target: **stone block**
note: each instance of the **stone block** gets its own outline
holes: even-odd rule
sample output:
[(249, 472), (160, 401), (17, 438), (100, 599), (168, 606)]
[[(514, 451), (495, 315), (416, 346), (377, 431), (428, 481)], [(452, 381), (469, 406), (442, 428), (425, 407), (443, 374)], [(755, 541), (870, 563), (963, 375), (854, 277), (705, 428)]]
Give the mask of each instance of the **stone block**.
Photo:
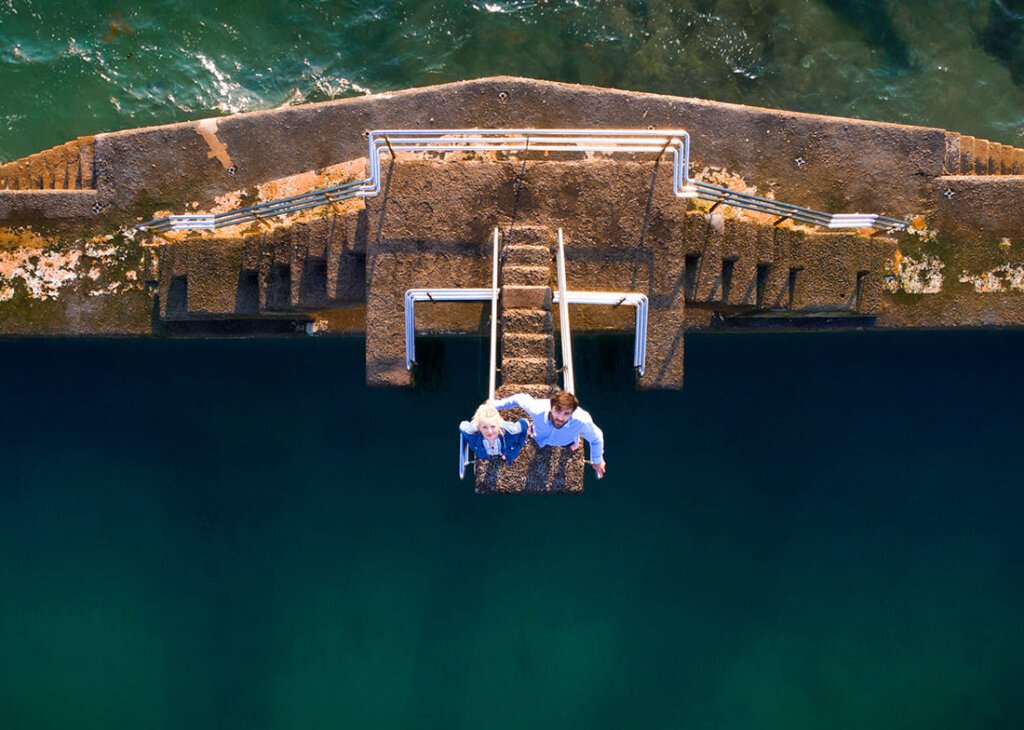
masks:
[(552, 298), (551, 289), (546, 286), (504, 286), (501, 292), (501, 305), (503, 309), (550, 309)]
[(989, 142), (985, 140), (975, 139), (974, 150), (974, 164), (975, 174), (980, 175), (985, 175), (990, 173), (990, 167)]
[[(536, 398), (544, 399), (549, 398), (557, 388), (553, 385), (532, 383), (534, 384), (523, 384), (507, 382), (499, 386), (496, 390), (496, 398), (503, 398), (520, 393), (526, 393)], [(519, 409), (513, 409), (505, 412), (505, 418), (518, 418), (527, 415)]]
[(849, 311), (855, 308), (858, 280), (862, 258), (860, 248), (871, 240), (851, 234), (816, 234), (806, 233), (791, 246), (791, 256), (789, 302), (792, 309), (811, 311)]
[(950, 175), (954, 175), (958, 174), (961, 168), (961, 162), (960, 158), (961, 152), (960, 145), (961, 135), (954, 133), (946, 133), (946, 151), (943, 166), (943, 174)]
[(967, 175), (971, 175), (975, 174), (974, 154), (974, 145), (976, 140), (973, 136), (961, 135), (960, 140), (960, 163), (959, 174)]
[(160, 258), (159, 286), (161, 317), (179, 320), (188, 316), (210, 316), (246, 313), (239, 303), (240, 290), (244, 268), (245, 241), (240, 238), (207, 238), (182, 242), (162, 247)]
[(539, 309), (518, 309), (514, 310), (506, 310), (502, 312), (501, 328), (503, 333), (550, 333), (552, 329), (552, 315), (550, 311)]
[(503, 251), (506, 263), (514, 261), (518, 264), (522, 265), (543, 266), (550, 267), (553, 261), (553, 255), (547, 246), (511, 244), (505, 247)]
[(725, 233), (725, 218), (718, 214), (708, 214), (702, 222), (689, 217), (686, 232), (687, 265), (686, 277), (692, 301), (701, 302), (717, 302), (721, 300), (722, 280), (722, 262), (727, 253), (727, 239)]
[[(366, 378), (368, 386), (411, 384), (411, 378), (405, 367), (405, 325), (404, 294), (407, 289), (444, 285), (457, 288), (476, 287), (489, 274), (489, 261), (479, 256), (480, 247), (447, 247), (443, 244), (432, 246), (404, 239), (396, 241), (381, 241), (369, 248), (365, 263), (366, 311)], [(416, 331), (479, 332), (481, 307), (475, 303), (455, 303), (443, 302), (434, 304), (422, 303), (416, 309)]]
[(550, 334), (516, 333), (506, 332), (501, 337), (501, 355), (503, 360), (527, 357), (538, 358), (552, 358), (554, 354), (554, 337)]
[(542, 249), (549, 257), (553, 255), (553, 248), (557, 241), (557, 232), (554, 228), (547, 226), (517, 224), (513, 228), (503, 230), (502, 237), (504, 245), (508, 248), (522, 246)]
[(506, 264), (501, 270), (502, 281), (504, 286), (549, 286), (551, 279), (551, 272), (549, 266), (534, 266), (510, 265)]
[(503, 356), (501, 366), (502, 382), (542, 384), (553, 384), (555, 380), (555, 372), (553, 362), (550, 358), (540, 357), (533, 357), (511, 358)]

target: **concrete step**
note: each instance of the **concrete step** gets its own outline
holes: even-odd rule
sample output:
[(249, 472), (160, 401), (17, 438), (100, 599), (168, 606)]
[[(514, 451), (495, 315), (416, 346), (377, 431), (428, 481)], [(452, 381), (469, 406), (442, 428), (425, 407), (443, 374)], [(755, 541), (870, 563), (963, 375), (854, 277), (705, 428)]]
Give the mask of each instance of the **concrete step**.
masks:
[(163, 247), (160, 252), (159, 291), (159, 308), (161, 319), (180, 320), (195, 318), (226, 317), (256, 314), (258, 310), (258, 285), (256, 271), (246, 268), (246, 240), (231, 236), (229, 238), (186, 241)]
[(508, 358), (502, 357), (501, 372), (503, 382), (543, 384), (555, 384), (555, 371), (553, 361), (549, 358), (541, 357)]
[(506, 264), (501, 271), (503, 286), (521, 285), (530, 286), (549, 286), (551, 279), (550, 266), (524, 265), (510, 265)]
[(552, 228), (545, 226), (528, 225), (518, 224), (512, 229), (503, 232), (503, 242), (506, 249), (516, 246), (525, 246), (540, 247), (546, 249), (550, 252), (552, 247), (557, 239), (557, 232)]
[(504, 332), (501, 339), (501, 356), (503, 360), (507, 359), (528, 357), (541, 358), (552, 358), (554, 354), (554, 339), (552, 334), (514, 333)]
[[(526, 393), (536, 398), (549, 398), (553, 390), (554, 386), (545, 384), (531, 383), (518, 383), (506, 382), (497, 388), (496, 393), (497, 398), (503, 398), (520, 393)], [(520, 418), (525, 414), (518, 409), (514, 409), (505, 414), (510, 417), (518, 412)]]
[(553, 328), (551, 310), (537, 309), (506, 309), (502, 313), (501, 323), (502, 333), (522, 333), (526, 334), (551, 333)]
[(552, 300), (552, 293), (550, 288), (546, 286), (517, 286), (503, 286), (501, 293), (501, 305), (503, 309), (550, 309)]
[(553, 261), (553, 254), (547, 245), (529, 245), (516, 243), (505, 247), (503, 251), (506, 264), (513, 262), (520, 265), (542, 266), (550, 267)]

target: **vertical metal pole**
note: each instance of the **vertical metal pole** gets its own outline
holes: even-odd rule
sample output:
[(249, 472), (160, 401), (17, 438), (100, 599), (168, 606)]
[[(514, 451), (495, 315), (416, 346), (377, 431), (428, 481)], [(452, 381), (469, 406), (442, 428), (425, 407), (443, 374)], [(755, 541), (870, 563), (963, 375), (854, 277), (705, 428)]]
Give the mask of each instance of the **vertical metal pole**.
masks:
[(568, 308), (568, 300), (566, 282), (563, 231), (559, 227), (558, 232), (557, 275), (559, 294), (559, 306), (560, 328), (563, 362), (563, 390), (574, 394), (574, 380), (571, 341), (571, 335)]
[(460, 430), (459, 439), (459, 477), (461, 481), (464, 477), (466, 462), (464, 451), (464, 438)]
[(489, 399), (495, 399), (497, 363), (496, 359), (497, 347), (498, 294), (499, 229), (495, 226), (493, 236), (493, 260), (491, 306), (491, 330), (490, 353), (489, 384)]

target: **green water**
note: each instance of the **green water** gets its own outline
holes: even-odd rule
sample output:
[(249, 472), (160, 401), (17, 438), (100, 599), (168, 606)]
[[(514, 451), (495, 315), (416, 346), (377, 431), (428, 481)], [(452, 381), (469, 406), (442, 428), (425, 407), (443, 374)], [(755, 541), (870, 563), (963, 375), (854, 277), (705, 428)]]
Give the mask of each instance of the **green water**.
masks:
[[(367, 390), (363, 385), (363, 340), (301, 338), (254, 341), (0, 341), (0, 728), (677, 728), (968, 729), (1024, 727), (1023, 532), (1020, 454), (1024, 339), (1018, 332), (689, 336), (686, 391), (640, 394), (633, 389), (628, 338), (577, 338), (577, 389), (608, 437), (609, 476), (576, 498), (480, 498), (456, 478), (456, 427), (486, 391), (484, 345), (474, 338), (422, 341), (419, 386), (412, 390)], [(497, 73), (509, 73), (940, 126), (1021, 145), (1024, 120), (1020, 2), (852, 2), (410, 3), (77, 3), (0, 0), (0, 159), (12, 159), (83, 134)]]
[(108, 1), (0, 0), (0, 160), (12, 159), (85, 134), (497, 74), (510, 74), (941, 127), (1024, 147), (1024, 3), (1020, 0), (679, 0), (675, 2), (535, 2), (293, 2), (262, 0), (220, 2), (150, 1), (138, 6)]

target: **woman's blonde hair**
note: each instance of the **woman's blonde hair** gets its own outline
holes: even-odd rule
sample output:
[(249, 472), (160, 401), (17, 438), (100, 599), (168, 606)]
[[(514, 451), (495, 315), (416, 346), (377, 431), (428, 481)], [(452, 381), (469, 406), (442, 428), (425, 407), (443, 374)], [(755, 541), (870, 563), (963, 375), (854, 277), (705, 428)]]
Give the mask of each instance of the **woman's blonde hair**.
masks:
[(484, 403), (477, 408), (472, 420), (478, 431), (483, 424), (491, 424), (501, 428), (504, 434), (503, 428), (504, 420), (499, 413), (495, 406), (489, 403)]

